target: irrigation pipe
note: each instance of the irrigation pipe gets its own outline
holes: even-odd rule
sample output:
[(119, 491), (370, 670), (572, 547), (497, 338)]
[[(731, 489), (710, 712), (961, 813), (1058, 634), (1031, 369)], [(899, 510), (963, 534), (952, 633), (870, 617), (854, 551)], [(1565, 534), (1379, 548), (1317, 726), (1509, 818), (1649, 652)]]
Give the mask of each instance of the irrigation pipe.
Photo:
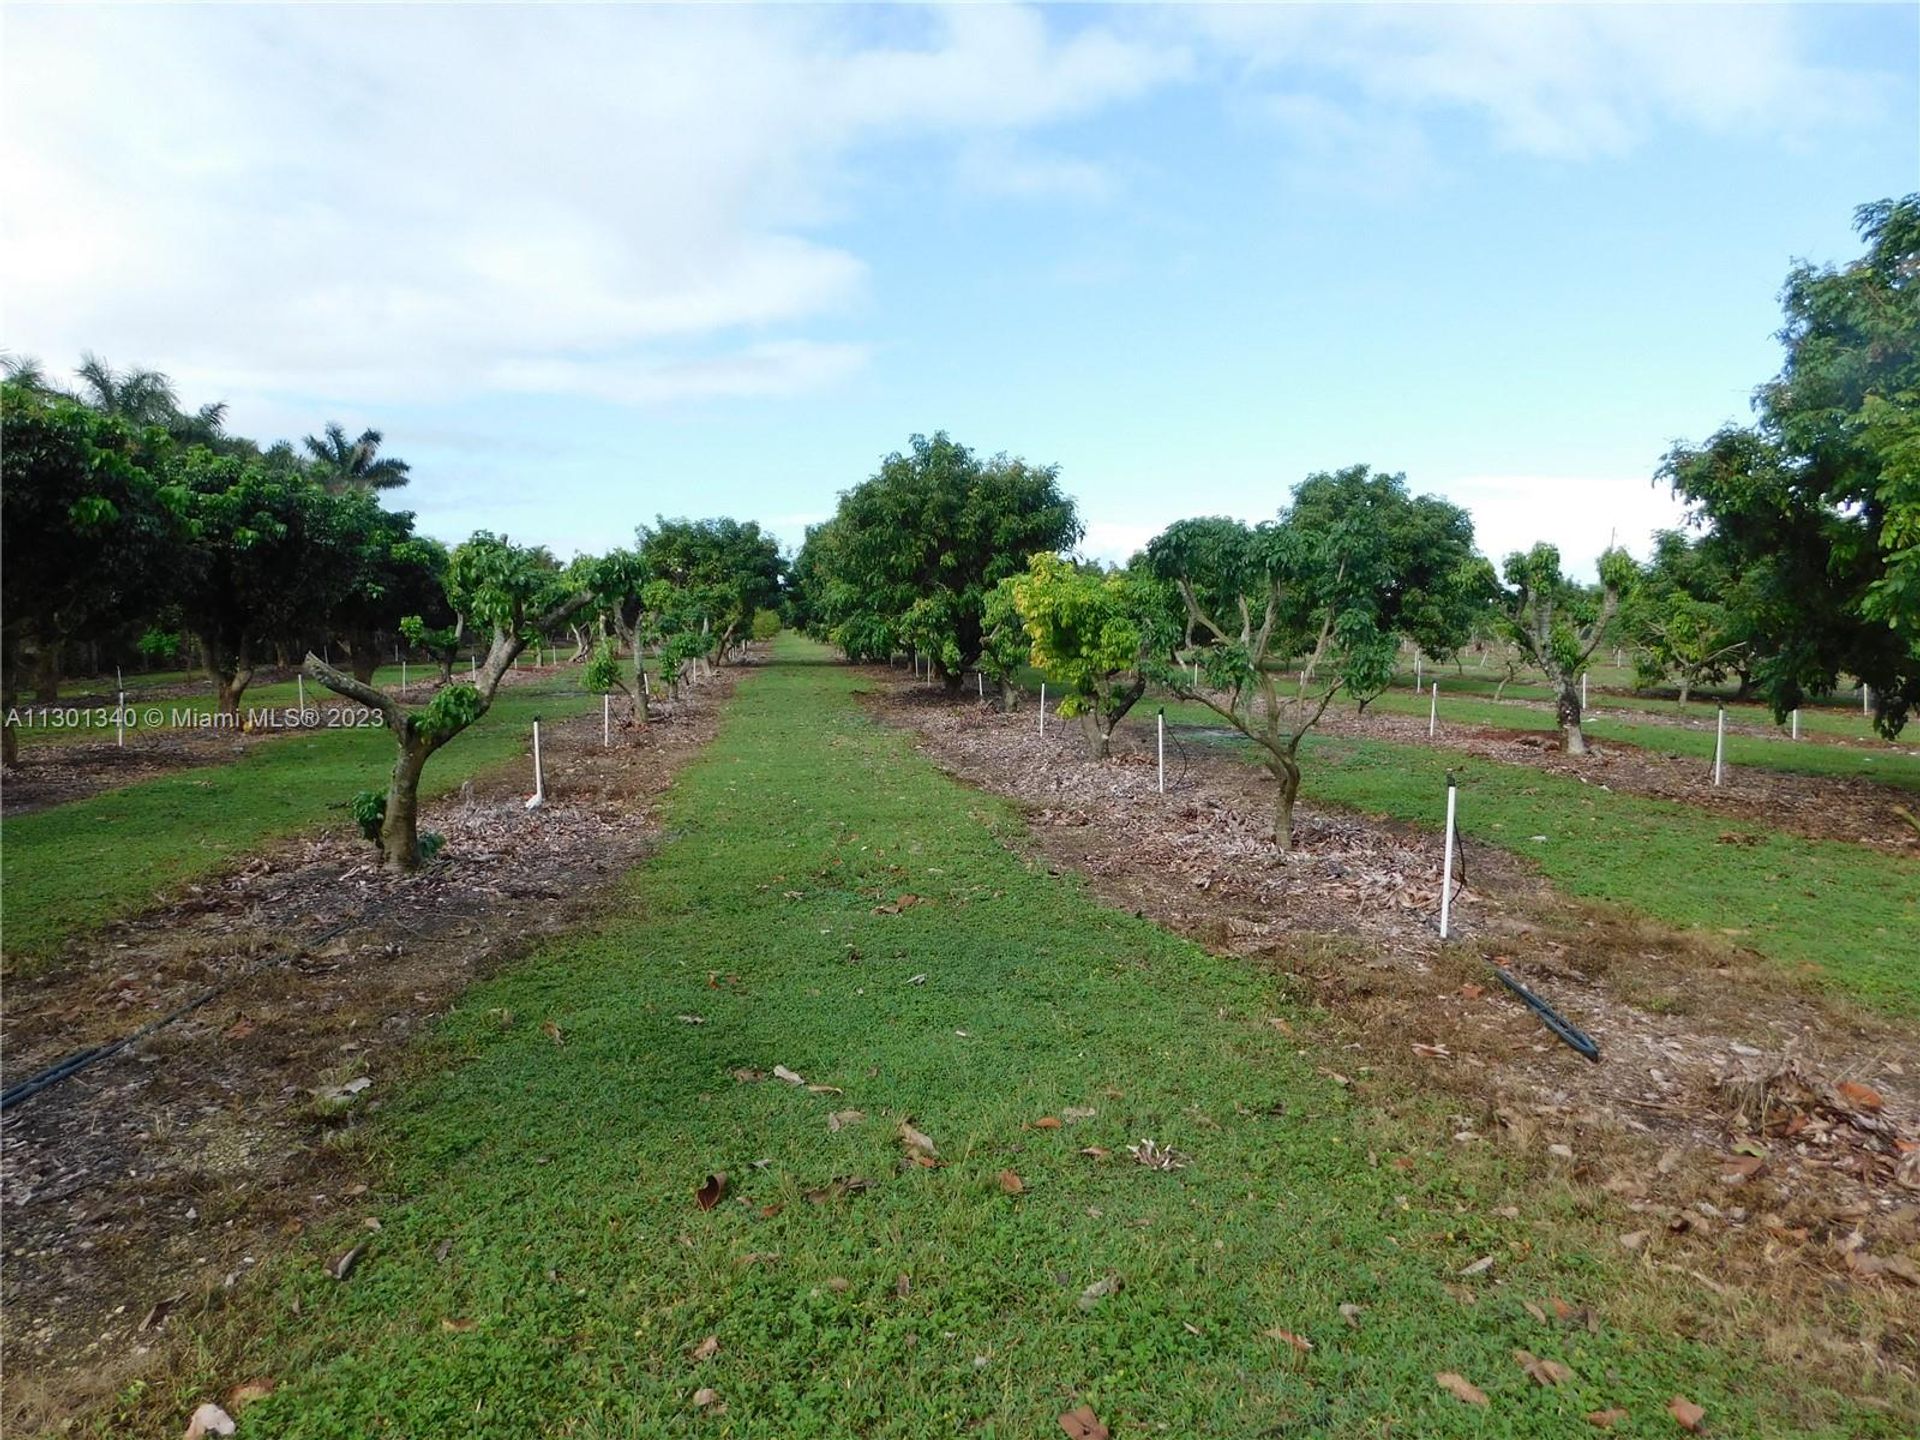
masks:
[(116, 1054), (190, 1014), (241, 985), (268, 968), (298, 959), (344, 932), (367, 923), (393, 902), (391, 898), (377, 903), (361, 914), (341, 921), (325, 929), (288, 953), (264, 956), (234, 976), (118, 1040), (79, 1051), (0, 1092), (0, 1113)]

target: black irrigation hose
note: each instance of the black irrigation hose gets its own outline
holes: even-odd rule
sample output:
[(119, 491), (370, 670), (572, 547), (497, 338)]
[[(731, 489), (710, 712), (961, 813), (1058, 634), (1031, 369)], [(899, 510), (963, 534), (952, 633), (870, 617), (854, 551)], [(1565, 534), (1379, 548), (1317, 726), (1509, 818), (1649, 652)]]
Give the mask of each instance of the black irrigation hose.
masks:
[(363, 924), (384, 910), (391, 900), (379, 902), (360, 914), (332, 925), (289, 952), (267, 955), (169, 1013), (150, 1022), (118, 1040), (79, 1051), (0, 1092), (0, 1113), (120, 1052), (221, 997), (271, 966), (290, 962), (348, 930)]
[(1594, 1040), (1566, 1019), (1501, 966), (1489, 961), (1496, 978), (1536, 1013), (1549, 1030), (1587, 1060), (1597, 1063), (1601, 1057), (1600, 1048)]

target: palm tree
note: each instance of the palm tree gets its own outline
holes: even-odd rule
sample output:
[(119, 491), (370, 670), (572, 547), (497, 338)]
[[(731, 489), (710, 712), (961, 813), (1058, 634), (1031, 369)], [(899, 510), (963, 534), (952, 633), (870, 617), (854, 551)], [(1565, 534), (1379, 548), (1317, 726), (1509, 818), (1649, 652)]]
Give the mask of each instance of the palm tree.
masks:
[(79, 398), (93, 408), (137, 426), (158, 426), (185, 443), (220, 448), (228, 406), (223, 402), (207, 403), (191, 413), (182, 411), (169, 377), (159, 371), (137, 368), (119, 373), (97, 355), (86, 353), (76, 373), (82, 384)]
[(331, 491), (337, 493), (353, 488), (384, 490), (400, 487), (408, 483), (410, 468), (407, 462), (391, 457), (378, 457), (377, 453), (383, 437), (379, 430), (365, 429), (357, 439), (349, 442), (342, 427), (329, 422), (322, 437), (306, 436), (303, 442), (313, 460), (316, 477)]

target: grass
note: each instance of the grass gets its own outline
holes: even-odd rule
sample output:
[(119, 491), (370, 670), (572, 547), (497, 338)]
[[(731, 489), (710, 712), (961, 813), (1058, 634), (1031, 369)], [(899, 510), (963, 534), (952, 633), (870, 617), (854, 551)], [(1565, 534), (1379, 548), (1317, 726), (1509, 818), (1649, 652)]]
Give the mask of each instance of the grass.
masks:
[[(1920, 866), (1858, 845), (1798, 837), (1709, 814), (1685, 805), (1614, 792), (1569, 778), (1423, 746), (1310, 735), (1304, 746), (1302, 798), (1439, 828), (1448, 770), (1461, 780), (1460, 831), (1526, 857), (1567, 894), (1620, 904), (1667, 923), (1716, 935), (1894, 1014), (1920, 1014), (1920, 974), (1914, 937), (1920, 934)], [(1169, 721), (1216, 728), (1219, 719), (1198, 705), (1168, 706)], [(1728, 836), (1751, 837), (1751, 843), (1727, 843)]]
[[(1865, 779), (1920, 792), (1920, 750), (1897, 747), (1877, 739), (1841, 744), (1817, 743), (1728, 733), (1725, 755), (1727, 765), (1819, 776)], [(1693, 709), (1690, 725), (1632, 720), (1597, 705), (1588, 710), (1582, 726), (1592, 740), (1625, 742), (1648, 751), (1702, 761), (1703, 772), (1710, 770), (1715, 744), (1714, 712)], [(1443, 683), (1438, 709), (1442, 726), (1485, 726), (1513, 730), (1552, 731), (1558, 728), (1552, 708), (1450, 696)], [(1387, 692), (1372, 701), (1369, 708), (1425, 717), (1429, 712), (1429, 699), (1404, 690)]]
[[(1811, 1385), (1787, 1385), (1753, 1355), (1662, 1332), (1610, 1307), (1628, 1262), (1618, 1253), (1546, 1244), (1533, 1216), (1499, 1217), (1511, 1180), (1489, 1151), (1466, 1158), (1437, 1114), (1401, 1140), (1410, 1169), (1379, 1162), (1380, 1120), (1267, 1020), (1290, 1012), (1273, 979), (1107, 907), (1002, 847), (1011, 811), (949, 781), (855, 705), (856, 675), (785, 638), (777, 665), (745, 681), (713, 750), (679, 779), (669, 801), (673, 841), (635, 877), (615, 918), (553, 945), (464, 998), (378, 1115), (364, 1121), (383, 1176), (378, 1197), (267, 1268), (174, 1386), (126, 1397), (125, 1423), (166, 1429), (204, 1395), (259, 1374), (280, 1387), (244, 1415), (241, 1432), (291, 1440), (428, 1435), (835, 1437), (1058, 1435), (1057, 1415), (1084, 1402), (1117, 1434), (1503, 1437), (1585, 1433), (1583, 1413), (1619, 1404), (1633, 1417), (1614, 1434), (1668, 1435), (1667, 1399), (1684, 1391), (1730, 1436), (1894, 1436), (1898, 1423)], [(1597, 1333), (1539, 1325), (1521, 1302), (1557, 1294), (1600, 1307)], [(907, 1116), (939, 1146), (940, 1168), (905, 1165), (895, 1127)], [(1512, 1358), (1520, 1346), (1573, 1368), (1565, 1387), (1534, 1386)], [(1189, 1154), (1191, 1166), (1163, 1173), (1127, 1158), (1144, 1136)], [(348, 1282), (327, 1278), (322, 1261), (364, 1239), (371, 1247)], [(1434, 1383), (1451, 1370), (1488, 1392), (1486, 1409), (1461, 1403)], [(693, 1193), (713, 1170), (734, 1177), (731, 1197), (703, 1213)], [(781, 1064), (833, 1092), (734, 1077)], [(1074, 1106), (1097, 1112), (1058, 1129), (1033, 1126)], [(906, 892), (923, 898), (895, 915), (875, 911)], [(1087, 1286), (1115, 1276), (1120, 1288), (1082, 1303)], [(847, 1109), (866, 1118), (835, 1133), (827, 1117)], [(872, 1181), (857, 1193), (831, 1193), (835, 1177)]]
[[(0, 862), (5, 947), (8, 967), (33, 967), (69, 938), (139, 909), (198, 878), (222, 869), (268, 842), (344, 816), (343, 804), (358, 790), (383, 788), (395, 750), (385, 729), (343, 729), (299, 733), (251, 746), (233, 763), (193, 768), (6, 820)], [(481, 723), (436, 755), (424, 773), (423, 795), (441, 794), (480, 770), (523, 752), (532, 716), (576, 713), (596, 703), (570, 682), (506, 688)]]
[[(211, 681), (199, 678), (192, 694), (161, 699), (143, 699), (140, 691), (167, 687), (191, 679), (177, 671), (139, 677), (138, 689), (130, 676), (126, 693), (132, 716), (127, 732), (131, 741), (148, 732), (194, 728), (202, 722), (181, 717), (211, 717), (218, 708)], [(80, 723), (70, 727), (41, 722), (16, 727), (22, 747), (47, 744), (110, 743), (117, 737), (110, 698), (106, 706), (83, 706), (67, 699), (44, 708), (57, 715), (81, 709)], [(241, 712), (296, 709), (303, 693), (298, 680), (252, 685), (241, 696)], [(435, 662), (410, 663), (405, 669), (410, 698), (419, 701), (428, 693), (426, 687), (439, 673)], [(303, 688), (308, 708), (324, 710), (352, 704), (309, 679)], [(383, 686), (399, 686), (404, 672), (399, 664), (376, 666), (373, 683)], [(38, 715), (43, 707), (24, 697), (18, 707), (24, 717)], [(73, 695), (90, 694), (90, 683), (82, 681), (68, 685)], [(555, 673), (577, 678), (584, 666), (560, 666)], [(149, 723), (147, 711), (157, 708), (164, 717), (159, 724)], [(456, 680), (469, 672), (464, 659), (453, 669)], [(112, 695), (110, 677), (103, 692), (92, 688), (91, 693)], [(522, 660), (527, 667), (534, 666), (531, 651)]]

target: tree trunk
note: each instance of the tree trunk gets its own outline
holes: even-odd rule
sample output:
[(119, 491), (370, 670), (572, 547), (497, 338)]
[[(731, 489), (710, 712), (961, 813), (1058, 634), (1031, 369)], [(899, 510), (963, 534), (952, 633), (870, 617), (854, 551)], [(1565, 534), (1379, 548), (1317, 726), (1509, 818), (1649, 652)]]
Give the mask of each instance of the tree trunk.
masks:
[(1583, 755), (1589, 752), (1581, 726), (1582, 710), (1578, 686), (1570, 683), (1563, 683), (1559, 688), (1556, 710), (1564, 752), (1573, 755)]
[(418, 787), (424, 765), (432, 750), (424, 741), (414, 738), (400, 741), (400, 752), (391, 773), (386, 810), (381, 831), (382, 863), (409, 873), (420, 866), (417, 823)]
[(1678, 707), (1684, 709), (1688, 702), (1691, 689), (1691, 680), (1683, 675), (1679, 682), (1678, 693)]
[(58, 701), (61, 676), (60, 647), (56, 644), (42, 638), (36, 653), (34, 670), (36, 699), (43, 704), (50, 704)]
[(1000, 708), (1003, 713), (1010, 714), (1014, 712), (1017, 705), (1017, 690), (1011, 676), (1003, 676), (1000, 682)]
[(353, 676), (364, 684), (372, 684), (378, 663), (379, 653), (374, 635), (369, 631), (354, 631), (342, 637), (348, 650)]
[(0, 647), (0, 728), (0, 765), (11, 767), (18, 765), (18, 733), (10, 718), (17, 702), (18, 657), (13, 643), (9, 642)]
[(1302, 776), (1297, 766), (1275, 758), (1267, 767), (1273, 775), (1277, 786), (1274, 808), (1273, 839), (1275, 848), (1283, 852), (1290, 852), (1293, 847), (1293, 816)]
[(1082, 717), (1083, 726), (1087, 739), (1091, 757), (1097, 760), (1105, 760), (1112, 757), (1111, 738), (1112, 729), (1095, 708), (1087, 711)]

